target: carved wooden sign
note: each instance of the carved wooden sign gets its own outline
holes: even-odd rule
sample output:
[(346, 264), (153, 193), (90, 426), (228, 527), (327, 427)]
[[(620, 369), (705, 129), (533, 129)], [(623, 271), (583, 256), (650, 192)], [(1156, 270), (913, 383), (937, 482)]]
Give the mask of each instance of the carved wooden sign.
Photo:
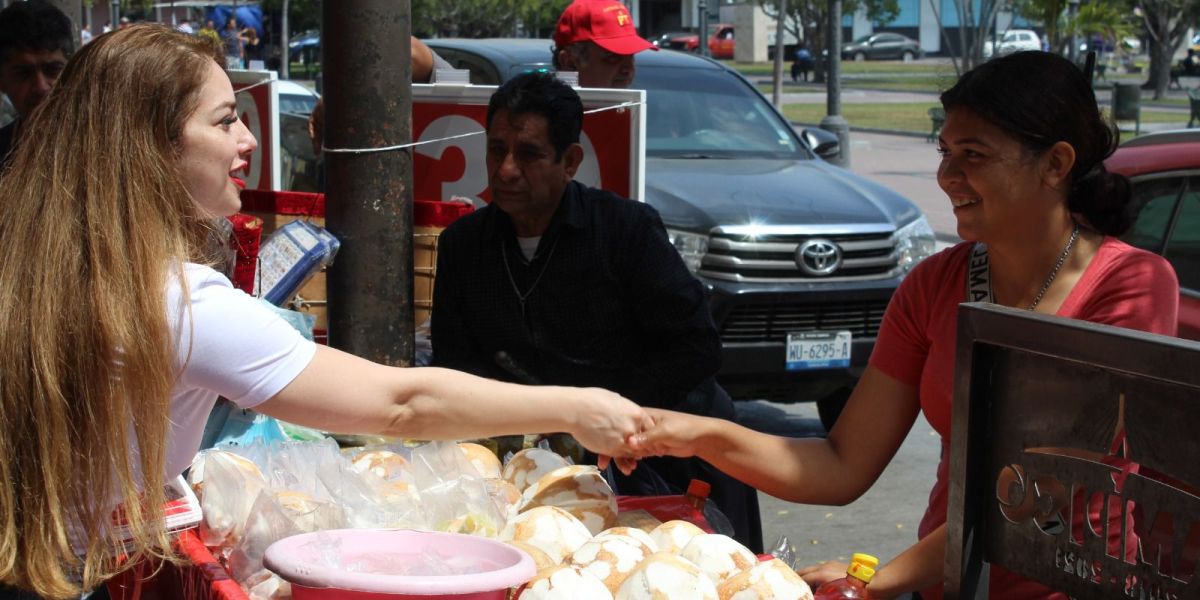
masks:
[(967, 304), (960, 309), (956, 386), (951, 454), (945, 598), (973, 598), (986, 587), (988, 565), (1000, 566), (1076, 598), (1126, 598), (1153, 599), (1200, 598), (1200, 370), (1200, 343), (982, 304)]

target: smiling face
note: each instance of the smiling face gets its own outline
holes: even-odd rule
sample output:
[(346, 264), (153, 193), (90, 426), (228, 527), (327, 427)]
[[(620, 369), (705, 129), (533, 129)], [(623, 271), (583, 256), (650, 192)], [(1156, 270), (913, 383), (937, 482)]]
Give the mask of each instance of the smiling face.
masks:
[(14, 50), (8, 52), (6, 57), (0, 57), (0, 91), (9, 97), (20, 116), (27, 118), (36, 106), (47, 96), (66, 65), (66, 58), (61, 50)]
[(942, 157), (937, 176), (939, 184), (954, 206), (958, 235), (965, 240), (991, 242), (1017, 235), (1029, 229), (1028, 224), (1045, 218), (1058, 207), (1055, 202), (1065, 203), (1065, 195), (1056, 192), (1053, 181), (1048, 180), (1047, 158), (1052, 152), (1041, 155), (1034, 154), (1000, 128), (965, 108), (947, 110), (945, 123), (939, 138), (939, 153)]
[(202, 211), (213, 217), (224, 217), (236, 213), (241, 207), (239, 193), (245, 184), (234, 176), (247, 166), (249, 156), (257, 146), (256, 140), (237, 115), (235, 97), (229, 79), (221, 68), (213, 62), (199, 94), (196, 109), (184, 124), (181, 144), (180, 169), (185, 185), (193, 200)]
[(499, 110), (494, 115), (487, 133), (486, 162), (492, 201), (512, 219), (519, 236), (539, 236), (558, 207), (564, 190), (574, 175), (582, 158), (582, 148), (574, 143), (558, 158), (550, 137), (547, 118), (539, 114), (528, 113), (512, 115), (506, 110)]

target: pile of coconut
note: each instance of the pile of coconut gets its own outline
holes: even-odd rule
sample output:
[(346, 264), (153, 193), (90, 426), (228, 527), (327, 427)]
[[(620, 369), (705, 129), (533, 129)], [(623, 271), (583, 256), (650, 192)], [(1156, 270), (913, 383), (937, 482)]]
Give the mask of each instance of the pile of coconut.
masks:
[(526, 448), (502, 463), (490, 449), (475, 443), (433, 443), (414, 448), (375, 448), (340, 450), (332, 441), (244, 447), (204, 452), (188, 474), (205, 514), (200, 533), (252, 598), (276, 599), (290, 596), (288, 585), (261, 566), (261, 555), (272, 542), (297, 533), (340, 528), (405, 528), (456, 532), (499, 538), (532, 556), (539, 574), (512, 595), (523, 600), (574, 599), (811, 599), (811, 590), (797, 574), (779, 559), (762, 562), (746, 548), (727, 536), (707, 533), (687, 521), (661, 522), (643, 510), (619, 513), (615, 495), (596, 466), (572, 465), (568, 460), (544, 448)]
[(596, 467), (561, 464), (562, 458), (544, 450), (528, 449), (514, 455), (503, 468), (502, 478), (521, 492), (520, 500), (510, 506), (510, 517), (499, 538), (532, 556), (539, 571), (536, 576), (511, 596), (518, 600), (656, 600), (661, 599), (720, 600), (812, 600), (811, 589), (785, 562), (774, 558), (764, 562), (740, 543), (725, 535), (708, 533), (689, 521), (673, 520), (662, 523), (644, 511), (617, 512), (616, 498)]

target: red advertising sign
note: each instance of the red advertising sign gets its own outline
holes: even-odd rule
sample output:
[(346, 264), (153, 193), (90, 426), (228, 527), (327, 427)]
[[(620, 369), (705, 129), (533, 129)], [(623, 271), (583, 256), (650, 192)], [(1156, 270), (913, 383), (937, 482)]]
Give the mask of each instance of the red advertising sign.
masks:
[[(413, 86), (413, 140), (419, 144), (414, 147), (414, 200), (447, 200), (455, 196), (490, 201), (485, 161), (486, 141), (484, 134), (487, 102), (496, 87), (436, 84)], [(597, 90), (579, 89), (586, 111), (596, 111), (585, 114), (580, 143), (584, 149), (584, 159), (574, 179), (587, 185), (608, 190), (628, 198), (643, 199), (644, 133), (643, 92), (638, 90)]]

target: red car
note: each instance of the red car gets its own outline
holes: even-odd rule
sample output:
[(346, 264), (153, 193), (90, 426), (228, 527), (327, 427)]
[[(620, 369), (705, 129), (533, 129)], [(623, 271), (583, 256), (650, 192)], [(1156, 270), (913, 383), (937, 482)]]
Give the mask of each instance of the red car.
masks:
[[(734, 27), (730, 24), (717, 24), (709, 26), (708, 48), (712, 58), (721, 59), (732, 59), (734, 55)], [(693, 52), (699, 52), (699, 37), (697, 33), (677, 32), (663, 34), (651, 42), (658, 47)]]
[(1126, 175), (1133, 183), (1134, 204), (1137, 215), (1135, 225), (1123, 238), (1127, 243), (1163, 255), (1175, 268), (1181, 290), (1179, 321), (1179, 337), (1200, 340), (1200, 128), (1150, 134), (1136, 138), (1122, 145), (1105, 163), (1110, 171)]

